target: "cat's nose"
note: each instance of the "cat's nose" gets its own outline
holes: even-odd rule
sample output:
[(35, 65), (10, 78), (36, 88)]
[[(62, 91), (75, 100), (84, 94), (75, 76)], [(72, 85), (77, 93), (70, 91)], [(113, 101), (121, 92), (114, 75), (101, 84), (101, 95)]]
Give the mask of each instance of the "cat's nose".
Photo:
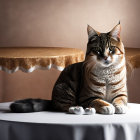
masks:
[(106, 61), (108, 57), (106, 56), (104, 56), (104, 58)]

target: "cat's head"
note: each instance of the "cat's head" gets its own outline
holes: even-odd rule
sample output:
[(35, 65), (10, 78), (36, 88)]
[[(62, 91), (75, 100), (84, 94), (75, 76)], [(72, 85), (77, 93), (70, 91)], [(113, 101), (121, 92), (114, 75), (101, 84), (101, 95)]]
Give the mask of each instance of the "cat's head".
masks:
[(124, 47), (122, 42), (121, 41), (120, 36), (121, 28), (120, 21), (110, 32), (106, 33), (102, 33), (95, 31), (92, 27), (88, 25), (87, 29), (88, 35), (88, 39), (87, 48), (86, 57), (90, 56), (93, 57), (94, 60), (96, 60), (96, 62), (104, 67), (107, 67), (120, 61), (124, 55)]

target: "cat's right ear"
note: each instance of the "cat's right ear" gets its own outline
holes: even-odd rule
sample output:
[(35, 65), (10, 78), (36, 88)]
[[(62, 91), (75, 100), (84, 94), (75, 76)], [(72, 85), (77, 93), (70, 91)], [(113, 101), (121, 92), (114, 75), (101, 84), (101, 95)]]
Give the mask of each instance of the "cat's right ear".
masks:
[(89, 40), (91, 37), (96, 35), (97, 36), (98, 35), (96, 31), (89, 25), (87, 25), (87, 31)]
[(121, 40), (120, 39), (120, 35), (121, 29), (120, 20), (119, 22), (110, 32), (110, 34), (111, 38), (112, 38), (117, 41)]

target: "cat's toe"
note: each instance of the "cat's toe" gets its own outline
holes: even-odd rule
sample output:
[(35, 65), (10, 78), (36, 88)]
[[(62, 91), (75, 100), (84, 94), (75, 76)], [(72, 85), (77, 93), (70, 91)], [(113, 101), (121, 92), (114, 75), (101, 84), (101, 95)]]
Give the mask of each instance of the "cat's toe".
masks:
[(86, 108), (85, 111), (86, 116), (87, 115), (91, 115), (96, 113), (96, 110), (93, 108)]
[(109, 115), (111, 115), (115, 113), (115, 109), (113, 105), (109, 104), (111, 105), (101, 107), (101, 108), (99, 113)]
[(116, 106), (115, 107), (115, 113), (118, 114), (125, 114), (126, 113), (128, 108), (127, 107), (127, 106), (122, 105), (124, 106), (118, 105)]
[(78, 115), (81, 115), (85, 113), (84, 109), (82, 108), (84, 107), (80, 107), (78, 106), (74, 108), (74, 113)]
[(70, 107), (69, 109), (69, 113), (73, 113), (72, 114), (74, 113), (74, 108), (76, 107)]

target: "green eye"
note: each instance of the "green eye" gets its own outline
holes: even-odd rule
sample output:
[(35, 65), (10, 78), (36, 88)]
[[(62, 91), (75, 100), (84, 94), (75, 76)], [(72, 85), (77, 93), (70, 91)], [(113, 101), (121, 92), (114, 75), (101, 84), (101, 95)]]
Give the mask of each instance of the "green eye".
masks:
[(112, 50), (113, 49), (109, 48), (109, 51), (112, 52)]
[(110, 54), (111, 53), (115, 53), (115, 46), (110, 46), (109, 49)]

